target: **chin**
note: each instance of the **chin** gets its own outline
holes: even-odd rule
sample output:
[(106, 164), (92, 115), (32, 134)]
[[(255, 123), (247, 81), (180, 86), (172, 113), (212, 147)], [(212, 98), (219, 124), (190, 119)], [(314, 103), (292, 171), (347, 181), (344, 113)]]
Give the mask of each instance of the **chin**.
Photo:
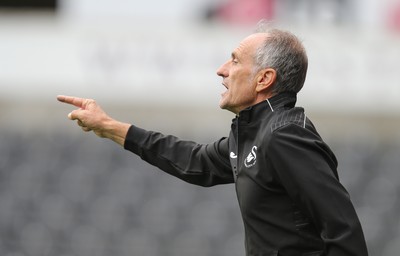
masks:
[(221, 109), (229, 110), (229, 105), (223, 102), (221, 102), (220, 101), (219, 106)]
[(229, 111), (235, 114), (237, 114), (237, 112), (235, 110), (228, 106), (220, 104), (219, 106), (221, 109)]
[(226, 107), (226, 105), (222, 99), (221, 99), (219, 103), (219, 107), (222, 109), (225, 109)]

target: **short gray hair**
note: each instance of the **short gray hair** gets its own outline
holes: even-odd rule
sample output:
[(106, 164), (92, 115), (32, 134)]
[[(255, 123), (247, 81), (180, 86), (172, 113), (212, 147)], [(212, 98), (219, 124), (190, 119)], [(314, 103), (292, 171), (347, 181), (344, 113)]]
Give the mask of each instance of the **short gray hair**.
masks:
[(267, 38), (261, 46), (257, 49), (254, 57), (255, 65), (255, 72), (265, 68), (273, 68), (277, 73), (277, 78), (273, 89), (273, 93), (277, 93), (288, 92), (297, 93), (300, 91), (304, 84), (306, 77), (308, 65), (308, 58), (304, 47), (299, 39), (293, 34), (289, 32), (277, 29), (269, 29), (268, 24), (264, 21), (260, 21), (255, 32), (258, 33), (268, 33)]

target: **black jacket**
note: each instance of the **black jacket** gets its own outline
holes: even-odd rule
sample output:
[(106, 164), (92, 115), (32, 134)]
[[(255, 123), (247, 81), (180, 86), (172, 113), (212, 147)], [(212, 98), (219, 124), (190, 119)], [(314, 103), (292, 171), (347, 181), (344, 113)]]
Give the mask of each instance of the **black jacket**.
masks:
[(233, 120), (230, 135), (211, 144), (204, 145), (149, 131), (133, 126), (129, 129), (124, 147), (166, 172), (190, 183), (205, 186), (235, 182), (237, 195), (244, 223), (246, 256), (298, 256), (302, 255), (313, 256), (368, 256), (367, 250), (361, 226), (348, 194), (338, 180), (337, 163), (335, 156), (321, 138), (310, 120), (306, 117), (302, 108), (294, 107), (297, 96), (289, 94), (280, 94), (240, 112), (238, 117)]

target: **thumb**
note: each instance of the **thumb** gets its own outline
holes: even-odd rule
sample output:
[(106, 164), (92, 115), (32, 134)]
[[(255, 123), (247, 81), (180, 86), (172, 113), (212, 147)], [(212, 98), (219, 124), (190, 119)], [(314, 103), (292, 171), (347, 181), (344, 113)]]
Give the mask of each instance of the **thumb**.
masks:
[(74, 110), (68, 114), (68, 118), (71, 120), (75, 120), (80, 119), (81, 115), (81, 111), (79, 108), (78, 110)]

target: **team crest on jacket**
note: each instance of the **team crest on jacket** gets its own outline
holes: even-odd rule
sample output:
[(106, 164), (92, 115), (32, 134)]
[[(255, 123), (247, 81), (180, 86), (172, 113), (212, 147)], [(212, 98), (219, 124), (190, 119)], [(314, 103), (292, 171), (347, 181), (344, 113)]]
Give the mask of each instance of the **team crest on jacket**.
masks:
[(249, 168), (255, 165), (256, 161), (256, 155), (257, 147), (255, 146), (253, 146), (250, 152), (246, 158), (245, 157), (244, 163), (245, 167)]

